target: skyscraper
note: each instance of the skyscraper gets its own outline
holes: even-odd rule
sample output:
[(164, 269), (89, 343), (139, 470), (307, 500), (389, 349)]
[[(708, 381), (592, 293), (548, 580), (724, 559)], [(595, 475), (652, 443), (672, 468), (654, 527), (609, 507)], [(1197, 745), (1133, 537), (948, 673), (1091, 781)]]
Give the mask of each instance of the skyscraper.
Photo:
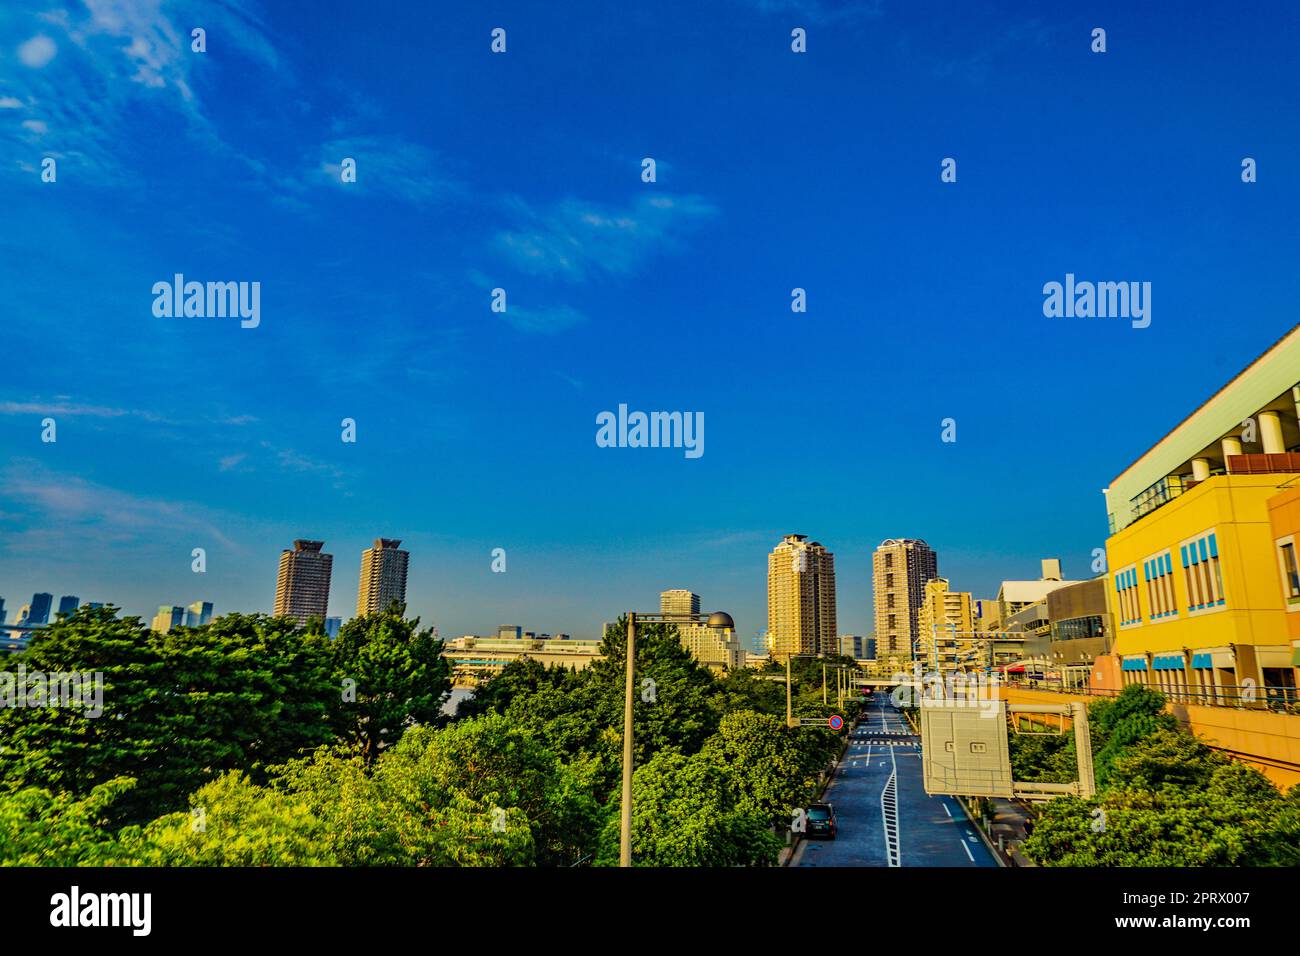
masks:
[(79, 600), (78, 596), (66, 595), (60, 598), (57, 611), (58, 614), (70, 614), (74, 613), (79, 605)]
[(835, 579), (833, 554), (817, 542), (808, 542), (805, 535), (792, 534), (785, 536), (769, 555), (768, 574), (768, 639), (773, 659), (783, 659), (791, 655), (832, 655), (838, 652)]
[(53, 600), (52, 593), (34, 593), (31, 603), (27, 623), (34, 624), (48, 624)]
[(925, 541), (913, 539), (888, 539), (878, 546), (873, 555), (873, 586), (878, 660), (912, 661), (918, 634), (918, 614), (923, 601), (926, 582), (937, 577), (937, 556)]
[(292, 618), (304, 625), (310, 617), (318, 617), (324, 622), (327, 612), (333, 555), (322, 552), (324, 542), (302, 539), (296, 539), (293, 550), (283, 550), (280, 557), (274, 615)]
[(168, 633), (172, 628), (186, 625), (185, 607), (177, 606), (165, 606), (160, 606), (151, 624), (152, 630), (161, 633)]
[(363, 551), (356, 612), (358, 617), (384, 611), (393, 600), (405, 605), (409, 552), (399, 549), (401, 540), (377, 538), (372, 547)]
[(698, 595), (688, 590), (680, 589), (673, 589), (661, 592), (661, 614), (680, 616), (698, 615), (700, 611), (700, 599)]
[(195, 627), (207, 625), (211, 620), (213, 612), (213, 603), (204, 601), (194, 601), (186, 610), (184, 626)]
[(4, 599), (0, 596), (0, 624), (4, 624), (6, 619), (5, 604)]

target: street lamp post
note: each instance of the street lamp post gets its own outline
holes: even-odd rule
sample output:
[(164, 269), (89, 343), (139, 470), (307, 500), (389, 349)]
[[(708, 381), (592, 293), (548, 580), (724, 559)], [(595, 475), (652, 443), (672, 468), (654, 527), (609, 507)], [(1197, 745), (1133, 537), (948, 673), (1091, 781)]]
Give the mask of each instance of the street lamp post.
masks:
[(622, 794), (620, 840), (620, 867), (631, 867), (631, 823), (633, 756), (633, 709), (636, 615), (634, 611), (627, 615), (626, 666), (622, 784)]
[[(622, 797), (620, 820), (620, 867), (631, 867), (632, 780), (633, 774), (633, 715), (636, 627), (638, 622), (679, 623), (686, 621), (706, 623), (708, 627), (734, 630), (734, 619), (725, 612), (716, 611), (709, 615), (706, 622), (702, 615), (640, 614), (628, 611), (627, 620), (625, 696), (623, 736)], [(789, 694), (787, 686), (787, 716), (789, 720)]]

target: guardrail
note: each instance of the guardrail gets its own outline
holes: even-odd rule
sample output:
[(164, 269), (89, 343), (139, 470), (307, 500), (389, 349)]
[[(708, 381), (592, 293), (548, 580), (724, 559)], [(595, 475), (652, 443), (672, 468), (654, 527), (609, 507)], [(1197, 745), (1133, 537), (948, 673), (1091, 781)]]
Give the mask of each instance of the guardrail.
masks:
[[(1300, 689), (1284, 686), (1226, 685), (1209, 690), (1186, 688), (1169, 689), (1147, 684), (1150, 689), (1161, 693), (1168, 702), (1194, 705), (1270, 711), (1289, 714), (1300, 714)], [(1002, 683), (1004, 687), (1088, 697), (1113, 698), (1118, 696), (1122, 689), (1078, 687), (1068, 688), (1042, 682), (1015, 681)]]

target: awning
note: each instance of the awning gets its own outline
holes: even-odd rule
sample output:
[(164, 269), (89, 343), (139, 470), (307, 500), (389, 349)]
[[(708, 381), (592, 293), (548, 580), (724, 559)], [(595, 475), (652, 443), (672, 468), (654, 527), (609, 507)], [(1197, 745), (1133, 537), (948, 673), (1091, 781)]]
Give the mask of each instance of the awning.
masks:
[(1183, 655), (1181, 654), (1162, 654), (1154, 657), (1152, 664), (1152, 669), (1160, 671), (1167, 670), (1183, 670), (1185, 665)]
[(1212, 669), (1212, 663), (1211, 654), (1207, 652), (1197, 652), (1192, 655), (1190, 667), (1194, 669)]
[(1125, 658), (1122, 662), (1122, 671), (1146, 671), (1148, 667), (1146, 658), (1144, 657)]

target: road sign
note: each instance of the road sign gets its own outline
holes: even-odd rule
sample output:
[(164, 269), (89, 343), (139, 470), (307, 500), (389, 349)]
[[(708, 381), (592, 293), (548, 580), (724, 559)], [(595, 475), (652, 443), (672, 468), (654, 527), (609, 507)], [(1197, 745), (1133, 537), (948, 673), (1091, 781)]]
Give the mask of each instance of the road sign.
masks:
[(829, 727), (833, 730), (837, 731), (843, 728), (844, 724), (844, 721), (842, 717), (838, 715), (832, 715), (827, 722)]

